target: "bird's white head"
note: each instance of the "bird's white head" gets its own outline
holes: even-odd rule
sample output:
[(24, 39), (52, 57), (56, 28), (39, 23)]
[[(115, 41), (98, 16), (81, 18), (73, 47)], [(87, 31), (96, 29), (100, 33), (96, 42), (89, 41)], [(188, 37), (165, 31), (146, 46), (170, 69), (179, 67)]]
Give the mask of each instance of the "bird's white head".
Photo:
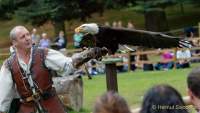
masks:
[(93, 34), (93, 35), (98, 33), (99, 32), (99, 28), (97, 24), (95, 23), (90, 23), (88, 24), (83, 24), (80, 26), (76, 28), (75, 27), (75, 32), (86, 33), (88, 33)]

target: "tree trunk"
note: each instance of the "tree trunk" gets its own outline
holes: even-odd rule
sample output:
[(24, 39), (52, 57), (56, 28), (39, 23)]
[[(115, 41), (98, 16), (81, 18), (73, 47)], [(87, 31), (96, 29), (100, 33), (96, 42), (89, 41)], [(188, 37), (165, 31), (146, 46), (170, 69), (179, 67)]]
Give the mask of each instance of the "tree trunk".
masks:
[(63, 20), (59, 21), (54, 21), (53, 23), (54, 29), (55, 37), (57, 37), (60, 31), (64, 31), (65, 35), (66, 34), (65, 29), (65, 24)]
[(145, 24), (146, 30), (160, 32), (164, 32), (169, 30), (169, 28), (165, 12), (164, 10), (159, 8), (160, 9), (156, 8), (158, 9), (149, 9), (149, 10), (145, 12)]
[(180, 9), (182, 14), (184, 14), (185, 13), (183, 3), (180, 3)]

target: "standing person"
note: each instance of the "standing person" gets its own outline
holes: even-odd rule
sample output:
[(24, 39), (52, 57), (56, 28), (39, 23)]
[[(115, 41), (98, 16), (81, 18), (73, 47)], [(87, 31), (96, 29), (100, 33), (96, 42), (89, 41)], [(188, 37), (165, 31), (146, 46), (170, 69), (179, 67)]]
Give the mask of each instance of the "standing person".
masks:
[(110, 23), (107, 21), (105, 21), (104, 26), (106, 26), (110, 27)]
[(117, 22), (115, 21), (113, 21), (112, 26), (113, 28), (117, 28)]
[(67, 45), (67, 40), (64, 34), (64, 31), (60, 31), (59, 34), (58, 38), (57, 36), (55, 42), (56, 47), (58, 50), (65, 49)]
[(39, 43), (39, 47), (45, 48), (49, 48), (50, 46), (50, 41), (47, 35), (47, 33), (42, 33), (42, 38)]
[(38, 45), (39, 40), (40, 38), (38, 34), (37, 33), (37, 29), (35, 28), (33, 28), (31, 36), (33, 45)]
[(172, 87), (168, 85), (157, 85), (148, 90), (144, 97), (141, 110), (140, 109), (140, 113), (188, 113), (187, 109), (185, 105), (179, 92), (175, 89)]
[(131, 113), (131, 112), (127, 103), (125, 99), (117, 93), (112, 91), (110, 91), (104, 94), (99, 98), (97, 100), (94, 107), (93, 113)]
[(127, 28), (131, 29), (135, 29), (134, 24), (130, 21), (128, 21), (127, 26)]
[(193, 69), (189, 74), (187, 78), (188, 94), (190, 98), (189, 100), (191, 100), (188, 102), (191, 102), (196, 110), (197, 110), (198, 113), (200, 112), (200, 67), (196, 67), (198, 68)]
[(73, 36), (74, 44), (75, 49), (76, 48), (80, 48), (80, 43), (82, 39), (83, 35), (82, 33), (76, 32), (75, 33)]
[(120, 19), (117, 23), (117, 27), (120, 28), (122, 28), (123, 27), (122, 22)]
[(188, 27), (184, 29), (185, 37), (188, 38), (193, 38), (194, 37), (195, 29), (191, 26)]
[(3, 64), (0, 71), (0, 113), (7, 112), (12, 100), (17, 94), (20, 99), (20, 105), (18, 113), (65, 113), (64, 109), (56, 93), (55, 88), (51, 85), (53, 84), (52, 80), (52, 76), (50, 70), (56, 71), (56, 73), (62, 76), (68, 75), (74, 72), (75, 69), (84, 63), (93, 58), (98, 58), (107, 53), (107, 48), (92, 48), (76, 54), (71, 57), (66, 57), (61, 53), (57, 51), (51, 49), (47, 49), (32, 47), (32, 43), (31, 36), (28, 30), (23, 26), (16, 26), (11, 30), (10, 34), (10, 38), (15, 49), (15, 54), (12, 54)]

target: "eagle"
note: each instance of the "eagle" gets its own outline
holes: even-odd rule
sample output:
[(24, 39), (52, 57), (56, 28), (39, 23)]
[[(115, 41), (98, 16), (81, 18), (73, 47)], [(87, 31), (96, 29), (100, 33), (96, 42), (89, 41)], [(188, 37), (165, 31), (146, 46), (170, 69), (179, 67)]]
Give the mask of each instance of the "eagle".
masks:
[(100, 26), (95, 23), (89, 23), (87, 24), (83, 24), (75, 29), (75, 32), (84, 33), (81, 43), (82, 46), (86, 46), (95, 47), (93, 46), (101, 47), (105, 47), (109, 49), (111, 53), (112, 54), (113, 54), (117, 51), (118, 47), (119, 44), (123, 45), (127, 45), (142, 46), (152, 48), (162, 48), (181, 47), (188, 47), (188, 48), (192, 47), (191, 43), (189, 41), (182, 39), (184, 38), (171, 36), (159, 32), (155, 32), (142, 30), (131, 29), (125, 28), (116, 28), (104, 26)]

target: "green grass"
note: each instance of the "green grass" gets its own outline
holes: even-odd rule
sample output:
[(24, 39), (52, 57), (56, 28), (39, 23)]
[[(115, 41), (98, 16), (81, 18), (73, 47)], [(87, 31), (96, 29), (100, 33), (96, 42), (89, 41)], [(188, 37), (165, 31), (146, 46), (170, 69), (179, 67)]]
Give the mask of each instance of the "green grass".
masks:
[[(182, 95), (182, 96), (186, 96), (187, 95), (186, 91), (187, 87), (186, 82), (186, 78), (187, 74), (191, 71), (192, 68), (198, 66), (200, 64), (193, 64), (191, 68), (185, 69), (181, 69), (177, 70), (175, 69), (167, 71), (158, 71), (144, 72), (140, 70), (138, 70), (135, 72), (122, 73), (118, 73), (118, 86), (119, 94), (123, 96), (127, 101), (130, 107), (133, 108), (139, 107), (142, 101), (143, 96), (148, 89), (153, 86), (157, 84), (169, 84), (176, 88)], [(105, 92), (106, 92), (106, 79), (105, 75), (101, 75), (99, 76), (94, 76), (92, 80), (88, 80), (87, 77), (84, 77), (84, 101), (83, 110), (80, 111), (80, 113), (86, 113), (91, 112), (93, 106), (97, 97), (101, 95)], [(74, 113), (76, 112), (71, 112)]]

